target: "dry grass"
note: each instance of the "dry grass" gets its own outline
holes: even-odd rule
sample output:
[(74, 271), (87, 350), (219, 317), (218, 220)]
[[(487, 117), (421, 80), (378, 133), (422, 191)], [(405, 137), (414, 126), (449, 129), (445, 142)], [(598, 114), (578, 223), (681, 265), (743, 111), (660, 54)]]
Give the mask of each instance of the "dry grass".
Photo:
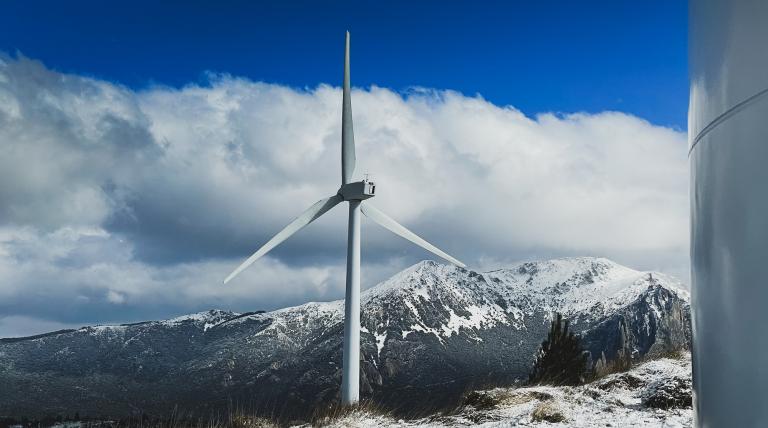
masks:
[(230, 418), (229, 428), (279, 428), (280, 426), (274, 421), (270, 419), (265, 418), (246, 415), (236, 415)]
[(358, 404), (351, 406), (335, 404), (318, 407), (309, 416), (299, 417), (300, 412), (293, 413), (281, 411), (267, 412), (252, 411), (244, 408), (231, 409), (215, 416), (205, 417), (193, 417), (174, 409), (169, 415), (162, 417), (136, 417), (110, 420), (93, 418), (85, 418), (75, 421), (62, 418), (39, 420), (0, 418), (0, 428), (6, 428), (23, 422), (24, 426), (51, 426), (57, 423), (67, 426), (82, 428), (279, 428), (291, 426), (318, 427), (333, 425), (346, 426), (344, 419), (361, 418), (376, 420), (392, 417), (392, 412), (371, 401), (362, 401)]
[(332, 404), (316, 409), (309, 424), (314, 427), (321, 427), (331, 425), (344, 419), (356, 415), (374, 417), (391, 417), (391, 412), (383, 408), (379, 405), (371, 401), (365, 400), (355, 405), (344, 405), (336, 403)]
[(533, 421), (541, 422), (544, 421), (553, 423), (562, 422), (566, 420), (565, 416), (559, 408), (553, 403), (548, 401), (547, 401), (539, 404), (534, 410), (531, 415)]
[(464, 398), (456, 413), (459, 413), (468, 407), (472, 407), (475, 410), (488, 410), (496, 408), (500, 406), (512, 406), (526, 403), (535, 400), (543, 402), (553, 399), (552, 395), (546, 392), (525, 389), (509, 388), (495, 388), (497, 389), (482, 391), (473, 391), (465, 394)]
[(650, 352), (640, 359), (623, 358), (619, 357), (604, 364), (597, 364), (593, 369), (591, 377), (587, 383), (590, 383), (612, 374), (628, 372), (634, 367), (649, 361), (666, 358), (678, 360), (681, 360), (687, 357), (689, 351), (684, 348), (677, 348), (673, 349), (668, 349), (661, 351), (656, 351)]
[(665, 358), (677, 360), (684, 360), (690, 351), (688, 349), (680, 348), (675, 348), (675, 349), (660, 351), (656, 351), (650, 352), (643, 357), (637, 364), (653, 360), (656, 360)]
[(588, 383), (590, 383), (612, 374), (626, 372), (630, 370), (634, 365), (631, 359), (619, 358), (618, 359), (612, 360), (602, 365), (597, 365), (594, 369)]

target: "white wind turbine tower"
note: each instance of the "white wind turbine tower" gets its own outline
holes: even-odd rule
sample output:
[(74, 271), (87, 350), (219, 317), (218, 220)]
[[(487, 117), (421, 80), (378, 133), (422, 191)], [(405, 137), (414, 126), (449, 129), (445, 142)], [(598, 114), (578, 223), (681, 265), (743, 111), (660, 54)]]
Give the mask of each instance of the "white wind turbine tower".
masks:
[(236, 269), (224, 280), (225, 284), (273, 248), (341, 202), (349, 201), (349, 209), (346, 287), (345, 301), (342, 400), (342, 404), (353, 404), (359, 401), (360, 327), (360, 212), (383, 227), (456, 265), (464, 267), (464, 264), (424, 240), (395, 221), (378, 209), (363, 201), (374, 196), (375, 184), (367, 179), (353, 182), (352, 178), (355, 167), (355, 152), (350, 91), (350, 35), (347, 31), (346, 39), (343, 86), (342, 137), (342, 184), (336, 195), (318, 201), (288, 225), (259, 249)]

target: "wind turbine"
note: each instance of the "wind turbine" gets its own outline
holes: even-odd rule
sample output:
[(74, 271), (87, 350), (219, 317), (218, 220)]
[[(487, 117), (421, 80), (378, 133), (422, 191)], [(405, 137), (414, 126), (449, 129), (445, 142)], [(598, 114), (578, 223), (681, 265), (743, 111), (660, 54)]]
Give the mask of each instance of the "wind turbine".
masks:
[(465, 267), (463, 263), (440, 250), (404, 227), (378, 209), (363, 201), (374, 196), (376, 185), (367, 179), (352, 182), (355, 166), (355, 152), (350, 91), (350, 33), (346, 32), (343, 86), (341, 171), (342, 179), (341, 187), (335, 195), (318, 201), (289, 224), (266, 243), (237, 268), (224, 280), (224, 285), (269, 251), (343, 201), (349, 202), (347, 262), (345, 302), (342, 389), (342, 404), (353, 404), (359, 401), (360, 321), (360, 213), (392, 232), (458, 266)]

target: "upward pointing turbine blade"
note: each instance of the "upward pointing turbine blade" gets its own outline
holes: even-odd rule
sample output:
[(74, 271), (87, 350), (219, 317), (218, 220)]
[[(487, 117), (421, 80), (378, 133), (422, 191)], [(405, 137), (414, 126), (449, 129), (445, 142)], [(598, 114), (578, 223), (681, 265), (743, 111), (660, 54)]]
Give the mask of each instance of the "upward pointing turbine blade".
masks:
[(410, 231), (382, 212), (373, 206), (364, 202), (361, 206), (362, 213), (367, 217), (373, 220), (381, 226), (444, 259), (460, 267), (466, 267), (465, 264), (449, 255), (426, 241), (417, 235)]
[(252, 264), (261, 257), (295, 233), (307, 225), (321, 216), (343, 200), (342, 196), (337, 195), (318, 201), (300, 215), (260, 248), (228, 276), (222, 283), (227, 283), (241, 272)]
[(352, 115), (350, 88), (350, 34), (347, 30), (346, 37), (346, 42), (344, 66), (343, 89), (342, 124), (342, 185), (351, 182), (355, 167), (355, 150)]

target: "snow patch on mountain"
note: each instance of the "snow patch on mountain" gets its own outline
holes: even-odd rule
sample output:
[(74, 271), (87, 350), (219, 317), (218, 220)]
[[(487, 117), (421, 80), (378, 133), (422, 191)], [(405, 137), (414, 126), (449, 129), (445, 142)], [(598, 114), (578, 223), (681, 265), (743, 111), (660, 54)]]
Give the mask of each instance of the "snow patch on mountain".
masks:
[(603, 258), (579, 257), (549, 260), (540, 262), (526, 262), (510, 268), (491, 271), (486, 273), (510, 301), (516, 303), (526, 309), (526, 314), (538, 310), (561, 313), (566, 317), (576, 314), (587, 314), (593, 319), (604, 316), (630, 304), (651, 286), (659, 285), (673, 292), (685, 301), (690, 301), (690, 295), (679, 280), (658, 272), (643, 272), (634, 270)]
[(238, 313), (214, 309), (196, 313), (184, 315), (174, 318), (162, 321), (160, 323), (169, 327), (177, 325), (181, 323), (190, 322), (200, 326), (206, 331), (211, 328), (236, 316), (241, 315)]

